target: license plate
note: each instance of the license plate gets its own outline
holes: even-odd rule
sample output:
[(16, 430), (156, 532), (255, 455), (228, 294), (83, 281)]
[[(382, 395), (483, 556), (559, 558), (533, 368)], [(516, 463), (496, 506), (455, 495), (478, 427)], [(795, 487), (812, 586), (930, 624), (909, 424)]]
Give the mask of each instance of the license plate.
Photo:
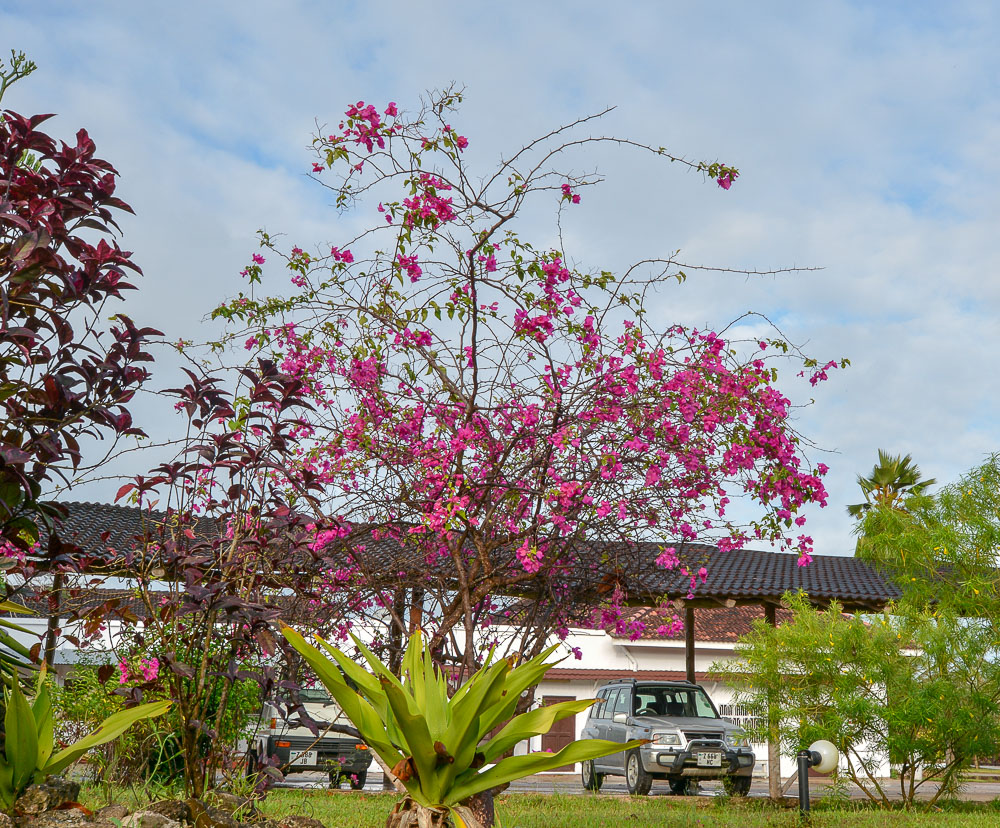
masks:
[(699, 767), (721, 767), (722, 761), (722, 756), (721, 752), (715, 751), (704, 751), (696, 753), (696, 762)]
[(304, 751), (290, 751), (289, 765), (317, 765), (317, 750), (306, 750)]

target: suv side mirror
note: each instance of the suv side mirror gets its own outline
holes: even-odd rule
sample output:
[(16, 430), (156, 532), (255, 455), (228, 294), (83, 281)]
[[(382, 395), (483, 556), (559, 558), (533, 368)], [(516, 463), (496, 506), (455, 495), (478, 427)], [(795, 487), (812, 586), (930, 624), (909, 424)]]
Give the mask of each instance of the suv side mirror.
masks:
[(616, 713), (613, 717), (613, 722), (620, 724), (627, 724), (629, 716), (625, 713)]

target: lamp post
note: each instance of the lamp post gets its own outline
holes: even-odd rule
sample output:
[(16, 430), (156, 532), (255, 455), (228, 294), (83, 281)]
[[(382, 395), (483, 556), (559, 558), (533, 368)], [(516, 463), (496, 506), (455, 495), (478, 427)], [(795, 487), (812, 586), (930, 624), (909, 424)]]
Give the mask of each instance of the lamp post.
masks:
[(808, 772), (811, 767), (815, 767), (819, 773), (829, 773), (837, 767), (839, 760), (839, 752), (833, 744), (826, 740), (819, 740), (810, 745), (809, 749), (800, 751), (797, 758), (799, 802), (800, 813), (804, 816), (810, 812), (810, 806)]

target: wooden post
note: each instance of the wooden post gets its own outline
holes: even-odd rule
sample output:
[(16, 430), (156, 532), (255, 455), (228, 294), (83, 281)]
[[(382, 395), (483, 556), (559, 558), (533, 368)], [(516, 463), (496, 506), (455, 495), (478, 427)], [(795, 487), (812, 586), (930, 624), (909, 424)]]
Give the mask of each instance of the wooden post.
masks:
[(687, 606), (685, 609), (685, 646), (686, 668), (686, 677), (688, 682), (694, 683), (696, 679), (695, 674), (695, 632), (694, 625), (695, 615), (693, 606)]
[[(773, 800), (779, 800), (782, 796), (780, 765), (780, 748), (778, 726), (780, 712), (779, 711), (777, 701), (772, 694), (768, 701), (768, 785), (769, 797)], [(772, 626), (776, 626), (776, 607), (772, 604), (765, 604), (764, 607), (766, 623)]]
[(53, 675), (55, 653), (57, 644), (57, 632), (60, 626), (64, 580), (64, 576), (60, 571), (54, 575), (52, 588), (53, 604), (47, 622), (43, 659), (49, 673)]

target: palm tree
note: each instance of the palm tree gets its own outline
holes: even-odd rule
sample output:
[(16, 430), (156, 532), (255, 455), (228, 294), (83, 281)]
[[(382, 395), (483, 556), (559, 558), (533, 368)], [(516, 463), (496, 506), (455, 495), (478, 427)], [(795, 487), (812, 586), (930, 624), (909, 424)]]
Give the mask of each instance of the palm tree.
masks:
[(857, 481), (865, 496), (865, 502), (847, 506), (848, 513), (855, 518), (859, 518), (876, 506), (885, 506), (903, 511), (902, 502), (907, 497), (923, 493), (925, 489), (935, 483), (935, 479), (921, 480), (921, 474), (918, 466), (913, 462), (910, 454), (893, 456), (880, 449), (878, 449), (879, 461), (874, 467), (870, 477), (858, 476)]

